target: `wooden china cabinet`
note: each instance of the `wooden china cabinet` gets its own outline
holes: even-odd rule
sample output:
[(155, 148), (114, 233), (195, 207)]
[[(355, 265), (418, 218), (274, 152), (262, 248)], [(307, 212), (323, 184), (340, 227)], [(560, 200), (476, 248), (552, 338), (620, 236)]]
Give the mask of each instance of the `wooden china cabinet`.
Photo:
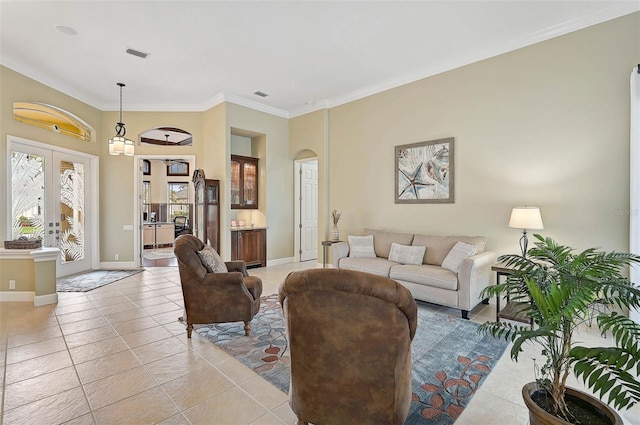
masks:
[(206, 179), (203, 169), (198, 169), (194, 171), (192, 180), (195, 188), (195, 218), (194, 235), (220, 253), (220, 216), (219, 193), (219, 180)]
[(258, 158), (235, 155), (231, 155), (231, 209), (258, 209)]

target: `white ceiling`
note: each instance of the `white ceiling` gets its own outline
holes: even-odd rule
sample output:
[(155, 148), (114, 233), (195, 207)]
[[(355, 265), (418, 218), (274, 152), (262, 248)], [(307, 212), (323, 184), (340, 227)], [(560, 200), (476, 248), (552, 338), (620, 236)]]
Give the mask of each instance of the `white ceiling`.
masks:
[[(640, 1), (481, 1), (100, 1), (0, 1), (0, 63), (102, 110), (119, 109), (119, 81), (126, 84), (123, 93), (124, 110), (155, 111), (203, 111), (225, 100), (288, 117), (321, 108), (334, 106), (432, 75), (640, 10)], [(64, 35), (53, 28), (57, 25), (69, 26), (78, 32), (75, 36)], [(125, 53), (127, 47), (150, 53), (146, 60)], [(269, 93), (266, 99), (255, 95), (255, 90)]]

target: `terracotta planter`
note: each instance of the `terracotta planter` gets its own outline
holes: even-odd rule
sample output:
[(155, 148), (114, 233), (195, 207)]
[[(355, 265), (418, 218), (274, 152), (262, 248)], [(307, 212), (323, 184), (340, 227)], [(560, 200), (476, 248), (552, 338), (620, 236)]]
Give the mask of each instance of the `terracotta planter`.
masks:
[[(529, 410), (529, 425), (570, 425), (572, 424), (548, 413), (534, 402), (530, 396), (541, 389), (535, 382), (526, 384), (523, 388), (522, 393), (524, 401)], [(567, 388), (566, 393), (566, 397), (578, 399), (590, 404), (594, 411), (601, 411), (609, 420), (612, 425), (623, 425), (622, 419), (614, 410), (597, 398), (575, 389)]]

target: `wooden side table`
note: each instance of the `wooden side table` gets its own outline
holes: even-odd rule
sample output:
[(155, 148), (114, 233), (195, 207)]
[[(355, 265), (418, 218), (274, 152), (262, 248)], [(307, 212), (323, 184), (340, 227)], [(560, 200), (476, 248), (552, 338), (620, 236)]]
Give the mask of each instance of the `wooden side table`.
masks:
[[(499, 294), (496, 298), (496, 321), (499, 322), (501, 318), (503, 319), (532, 324), (532, 320), (521, 310), (526, 304), (521, 302), (509, 301), (509, 297), (507, 296), (505, 307), (501, 309), (500, 304), (500, 297)], [(496, 264), (492, 267), (492, 271), (496, 272), (496, 284), (500, 284), (500, 278), (503, 277), (508, 278), (512, 271), (511, 269), (500, 264)]]
[(339, 242), (343, 242), (341, 241), (336, 241), (326, 240), (321, 242), (323, 247), (323, 255), (322, 262), (323, 268), (326, 268), (326, 252), (328, 248), (329, 247), (333, 244)]

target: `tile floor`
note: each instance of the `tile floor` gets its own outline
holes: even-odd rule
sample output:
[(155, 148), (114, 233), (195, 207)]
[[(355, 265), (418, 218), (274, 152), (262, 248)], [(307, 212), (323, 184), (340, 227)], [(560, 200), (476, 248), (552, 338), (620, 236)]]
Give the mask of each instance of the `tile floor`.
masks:
[[(223, 424), (238, 425), (295, 424), (295, 418), (288, 405), (287, 396), (211, 343), (195, 335), (187, 341), (184, 325), (177, 321), (182, 312), (182, 298), (177, 267), (156, 267), (88, 293), (59, 293), (59, 304), (35, 308), (29, 303), (0, 303), (0, 383), (2, 390), (0, 424), (167, 424)], [(457, 425), (510, 424), (526, 424), (529, 420), (520, 395), (521, 385), (532, 380), (532, 356), (525, 352), (518, 363), (511, 362), (508, 350), (456, 423)], [(265, 295), (276, 293), (280, 283), (291, 270), (314, 267), (315, 263), (297, 263), (249, 270), (263, 279)], [(482, 322), (495, 316), (495, 305), (479, 306), (471, 315), (472, 320)], [(607, 343), (593, 329), (585, 328), (579, 337), (595, 344)], [(457, 316), (458, 310), (432, 307)], [(636, 410), (635, 415), (628, 413), (630, 419), (640, 418)]]

